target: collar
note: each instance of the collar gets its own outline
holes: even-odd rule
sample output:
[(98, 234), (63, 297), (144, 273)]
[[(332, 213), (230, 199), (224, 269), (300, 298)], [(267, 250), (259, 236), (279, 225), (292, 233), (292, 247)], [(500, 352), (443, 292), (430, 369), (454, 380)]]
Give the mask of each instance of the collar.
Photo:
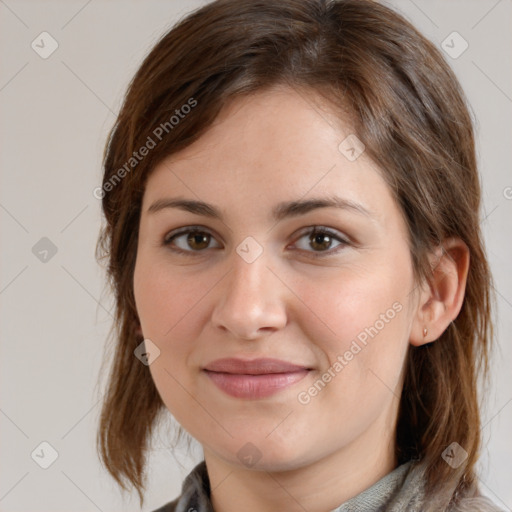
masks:
[[(367, 489), (329, 512), (437, 512), (441, 511), (450, 512), (504, 512), (490, 500), (479, 493), (478, 488), (474, 486), (467, 490), (465, 496), (461, 496), (457, 503), (452, 503), (452, 492), (426, 497), (424, 488), (425, 476), (425, 466), (418, 461), (411, 460), (399, 466)], [(205, 461), (203, 460), (192, 470), (183, 482), (182, 494), (172, 502), (153, 512), (215, 512), (210, 499), (211, 490)]]
[[(330, 512), (366, 512), (370, 510), (376, 512), (414, 511), (421, 509), (413, 507), (414, 496), (409, 496), (410, 492), (405, 494), (400, 492), (407, 479), (408, 487), (417, 496), (420, 488), (416, 478), (409, 472), (413, 464), (410, 460), (396, 468), (369, 488)], [(174, 512), (187, 512), (191, 510), (195, 512), (214, 512), (210, 497), (211, 490), (205, 460), (198, 463), (184, 480), (180, 497), (176, 500)]]

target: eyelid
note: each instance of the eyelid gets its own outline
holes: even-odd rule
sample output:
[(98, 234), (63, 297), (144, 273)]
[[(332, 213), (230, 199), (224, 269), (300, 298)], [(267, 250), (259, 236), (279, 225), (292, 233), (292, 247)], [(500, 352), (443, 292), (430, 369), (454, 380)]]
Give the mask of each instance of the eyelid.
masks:
[[(222, 238), (217, 236), (214, 232), (205, 226), (197, 225), (192, 225), (188, 226), (184, 226), (171, 231), (164, 236), (163, 243), (166, 246), (170, 246), (172, 241), (176, 238), (194, 232), (205, 233), (209, 235), (214, 239), (220, 238), (222, 241)], [(178, 252), (194, 254), (199, 254), (207, 250), (198, 251), (188, 250), (184, 250), (178, 247), (176, 248), (172, 248), (173, 251)]]
[(339, 245), (334, 248), (323, 251), (307, 251), (302, 249), (298, 249), (299, 251), (308, 253), (314, 257), (327, 257), (336, 254), (346, 246), (352, 245), (350, 238), (346, 235), (344, 236), (336, 230), (323, 225), (315, 224), (301, 229), (294, 238), (295, 238), (294, 244), (299, 240), (306, 235), (319, 234), (324, 234), (339, 242)]
[(314, 224), (300, 229), (295, 236), (296, 239), (300, 238), (306, 234), (311, 233), (320, 233), (327, 234), (340, 241), (348, 243), (350, 242), (349, 237), (345, 235), (345, 236), (339, 231), (320, 224)]

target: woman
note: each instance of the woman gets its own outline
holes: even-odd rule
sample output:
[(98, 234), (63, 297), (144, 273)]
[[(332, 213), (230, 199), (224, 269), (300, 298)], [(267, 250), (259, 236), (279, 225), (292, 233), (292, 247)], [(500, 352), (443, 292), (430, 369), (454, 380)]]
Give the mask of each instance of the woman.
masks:
[(106, 224), (99, 239), (98, 254), (108, 258), (108, 272), (116, 297), (116, 350), (102, 412), (97, 444), (106, 467), (121, 486), (134, 485), (143, 503), (145, 455), (156, 423), (167, 410), (203, 448), (204, 458), (184, 481), (182, 495), (158, 511), (190, 510), (385, 511), (499, 510), (479, 492), (475, 468), (480, 446), (477, 379), (485, 374), (492, 333), (490, 317), (491, 278), (479, 226), (480, 193), (471, 120), (459, 84), (438, 50), (397, 13), (371, 0), (267, 0), (219, 0), (190, 14), (160, 40), (135, 75), (107, 144), (102, 192)]

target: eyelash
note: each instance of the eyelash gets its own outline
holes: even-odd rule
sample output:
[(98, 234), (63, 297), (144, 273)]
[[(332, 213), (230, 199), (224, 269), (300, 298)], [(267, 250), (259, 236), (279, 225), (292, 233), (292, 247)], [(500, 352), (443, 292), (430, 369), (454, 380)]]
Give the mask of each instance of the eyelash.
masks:
[[(329, 236), (333, 240), (341, 243), (333, 250), (330, 249), (325, 251), (308, 251), (300, 249), (298, 250), (308, 252), (313, 257), (318, 258), (330, 256), (336, 254), (346, 246), (350, 245), (349, 241), (341, 237), (335, 232), (323, 226), (311, 226), (305, 231), (301, 232), (294, 243), (301, 239), (307, 235), (311, 236), (320, 234)], [(201, 234), (206, 234), (212, 237), (214, 236), (206, 229), (201, 226), (189, 226), (176, 232), (172, 232), (167, 235), (164, 240), (163, 245), (167, 247), (175, 253), (194, 256), (199, 256), (208, 249), (203, 249), (198, 251), (190, 250), (186, 250), (176, 247), (171, 247), (173, 241), (181, 236), (192, 233)]]

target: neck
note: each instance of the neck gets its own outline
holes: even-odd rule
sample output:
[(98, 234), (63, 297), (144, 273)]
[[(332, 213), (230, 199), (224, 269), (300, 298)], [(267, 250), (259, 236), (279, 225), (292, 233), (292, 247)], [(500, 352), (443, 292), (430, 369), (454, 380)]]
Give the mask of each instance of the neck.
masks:
[(233, 512), (241, 510), (245, 512), (271, 512), (277, 510), (285, 510), (289, 512), (323, 512), (334, 509), (371, 486), (396, 467), (394, 432), (392, 429), (387, 436), (382, 435), (382, 429), (376, 429), (375, 433), (368, 431), (348, 446), (310, 463), (287, 471), (255, 470), (228, 462), (205, 448), (204, 452), (211, 488), (211, 499), (215, 512)]

